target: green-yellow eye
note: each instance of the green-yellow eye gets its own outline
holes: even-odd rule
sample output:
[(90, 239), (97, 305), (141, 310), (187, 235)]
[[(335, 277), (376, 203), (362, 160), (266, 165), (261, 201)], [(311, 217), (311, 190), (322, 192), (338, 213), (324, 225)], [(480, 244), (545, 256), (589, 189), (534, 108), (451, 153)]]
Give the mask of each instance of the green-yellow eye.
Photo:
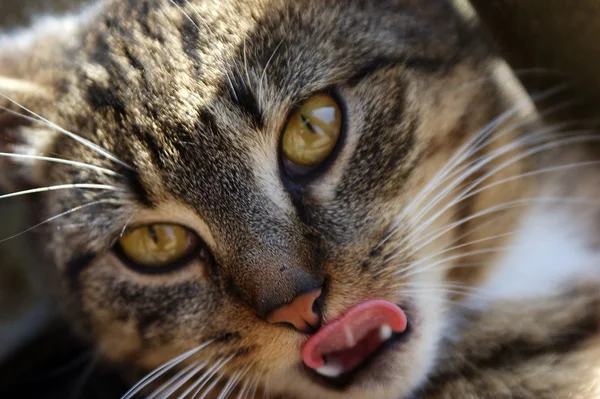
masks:
[(197, 236), (189, 230), (183, 227), (173, 224), (149, 224), (134, 228), (129, 230), (119, 239), (118, 243), (122, 253), (128, 260), (138, 266), (154, 268), (159, 268), (171, 265), (184, 258), (197, 248), (199, 244), (199, 240)]
[(320, 94), (312, 97), (305, 102), (293, 113), (285, 128), (282, 140), (282, 149), (284, 157), (295, 164), (307, 167), (314, 167), (325, 161), (332, 153), (340, 137), (342, 122), (341, 110), (337, 102), (331, 95)]

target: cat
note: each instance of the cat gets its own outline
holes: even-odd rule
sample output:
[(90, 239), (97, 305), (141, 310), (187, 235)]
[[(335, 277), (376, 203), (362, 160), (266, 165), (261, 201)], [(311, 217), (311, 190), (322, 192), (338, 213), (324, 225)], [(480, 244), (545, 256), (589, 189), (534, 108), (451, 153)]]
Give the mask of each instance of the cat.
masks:
[(0, 184), (11, 196), (27, 196), (43, 267), (55, 276), (65, 317), (75, 332), (93, 344), (99, 354), (120, 369), (133, 386), (122, 398), (263, 397), (302, 398), (598, 398), (600, 271), (597, 136), (568, 123), (550, 123), (536, 102), (561, 91), (559, 86), (530, 99), (507, 64), (497, 55), (466, 6), (443, 0), (111, 0), (66, 17), (45, 19), (23, 31), (0, 38)]

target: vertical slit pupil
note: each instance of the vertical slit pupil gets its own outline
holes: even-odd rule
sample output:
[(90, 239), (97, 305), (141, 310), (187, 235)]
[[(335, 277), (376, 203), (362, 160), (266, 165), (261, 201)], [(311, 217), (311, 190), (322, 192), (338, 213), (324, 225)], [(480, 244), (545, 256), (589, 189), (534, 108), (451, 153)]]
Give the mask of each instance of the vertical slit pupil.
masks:
[(307, 118), (302, 114), (300, 114), (300, 116), (302, 120), (303, 125), (313, 133), (317, 133), (316, 132), (313, 125), (311, 123), (308, 118)]
[(148, 227), (148, 231), (155, 244), (159, 245), (158, 244), (158, 240), (159, 241), (157, 233), (154, 225), (149, 225)]

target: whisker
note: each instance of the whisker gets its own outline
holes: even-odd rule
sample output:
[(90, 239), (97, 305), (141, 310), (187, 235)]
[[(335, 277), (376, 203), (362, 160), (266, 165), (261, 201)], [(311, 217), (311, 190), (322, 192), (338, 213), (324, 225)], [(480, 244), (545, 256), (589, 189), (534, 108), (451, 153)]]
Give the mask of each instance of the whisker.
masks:
[(122, 396), (121, 399), (130, 399), (138, 392), (180, 363), (194, 355), (215, 341), (215, 339), (212, 339), (178, 356), (153, 370), (136, 383), (133, 387)]
[[(454, 245), (462, 239), (474, 233), (479, 230), (487, 227), (491, 223), (498, 219), (502, 215), (498, 215), (493, 217), (488, 220), (483, 222), (472, 228), (468, 231), (460, 235), (454, 239), (448, 245)], [(383, 264), (387, 263), (389, 258), (396, 256), (401, 256), (403, 249), (402, 247), (397, 247), (395, 252), (384, 260)], [(388, 272), (391, 267), (388, 267), (381, 270), (375, 274), (377, 276)], [(403, 263), (395, 264), (392, 266), (396, 269), (403, 266), (410, 264), (408, 261)], [(435, 230), (424, 238), (429, 237), (429, 235), (434, 234), (438, 232), (447, 227), (447, 226), (442, 227), (442, 228)], [(420, 240), (416, 242), (419, 243)]]
[(493, 206), (471, 215), (456, 222), (450, 224), (444, 228), (438, 229), (439, 233), (436, 234), (423, 244), (422, 244), (416, 249), (411, 250), (408, 254), (407, 257), (414, 255), (417, 251), (449, 231), (466, 222), (486, 215), (490, 213), (496, 212), (520, 206), (524, 206), (536, 203), (561, 203), (584, 204), (589, 204), (598, 205), (598, 202), (594, 202), (575, 197), (541, 197), (524, 198), (519, 200), (509, 201)]
[[(549, 143), (536, 146), (506, 161), (485, 174), (472, 183), (458, 195), (455, 199), (438, 211), (416, 229), (412, 231), (403, 239), (403, 243), (411, 239), (424, 230), (432, 223), (444, 213), (461, 201), (475, 194), (469, 194), (478, 184), (514, 163), (531, 156), (563, 145), (572, 144), (578, 144), (586, 142), (600, 140), (600, 137), (595, 135), (569, 136), (565, 139), (556, 140)], [(477, 165), (471, 168), (469, 174), (464, 175), (458, 182), (453, 183), (454, 187), (463, 180), (470, 174), (478, 170), (485, 164), (494, 158), (498, 157), (498, 151), (502, 151), (503, 154), (512, 150), (511, 146), (517, 145), (513, 142), (511, 145), (507, 145), (491, 154), (483, 164)], [(450, 194), (447, 188), (442, 191), (443, 196), (438, 195), (433, 204), (428, 204), (427, 211), (441, 201), (445, 195)], [(425, 211), (421, 211), (418, 217), (423, 217), (420, 215), (425, 215)]]
[(426, 265), (425, 267), (415, 270), (414, 271), (415, 267), (410, 267), (403, 269), (399, 270), (394, 274), (399, 275), (398, 279), (404, 279), (415, 275), (421, 273), (431, 270), (438, 265), (442, 265), (455, 260), (475, 255), (480, 255), (485, 254), (496, 253), (508, 250), (513, 247), (507, 246), (501, 246), (499, 247), (492, 247), (488, 248), (469, 251), (459, 254), (446, 257), (437, 261)]
[(209, 368), (202, 375), (199, 379), (198, 379), (180, 395), (179, 395), (177, 399), (184, 399), (195, 389), (200, 385), (197, 391), (192, 395), (192, 399), (208, 382), (217, 371), (220, 365), (224, 364), (225, 360), (224, 358), (220, 358)]
[(129, 224), (135, 215), (133, 215), (129, 217), (121, 230), (119, 237), (122, 238), (125, 233), (126, 230)]
[(33, 121), (42, 123), (54, 130), (67, 136), (100, 154), (110, 160), (130, 170), (135, 170), (133, 167), (125, 163), (112, 154), (101, 147), (84, 138), (61, 127), (48, 120), (12, 99), (4, 94), (0, 93), (1, 96), (11, 102), (16, 106), (34, 116), (36, 118), (31, 118), (2, 106), (0, 106), (0, 110), (3, 110), (14, 115), (23, 117), (29, 120), (33, 119)]
[[(484, 157), (475, 160), (461, 167), (458, 166), (471, 155), (475, 153), (499, 138), (530, 121), (530, 118), (525, 118), (498, 132), (495, 132), (501, 125), (515, 115), (521, 107), (527, 106), (529, 102), (525, 101), (520, 105), (518, 104), (497, 117), (490, 122), (473, 137), (468, 140), (447, 162), (436, 174), (403, 211), (403, 215), (407, 215), (438, 186), (449, 179), (453, 177), (484, 159)], [(539, 94), (536, 98), (531, 98), (535, 101), (540, 101), (557, 93), (565, 89), (564, 85), (560, 85)], [(395, 234), (399, 224), (404, 218), (398, 218), (389, 229), (390, 230), (378, 245), (379, 247)], [(539, 115), (544, 116), (546, 113), (555, 112), (570, 105), (573, 101), (564, 102), (544, 111)], [(553, 125), (549, 132), (568, 127), (574, 123), (580, 123), (580, 120)], [(432, 201), (435, 204), (440, 201), (436, 201), (443, 192)], [(485, 141), (490, 134), (494, 134), (489, 140)], [(426, 213), (426, 211), (420, 211), (421, 214)], [(447, 187), (444, 191), (448, 191)]]
[[(433, 294), (444, 294), (467, 295), (471, 298), (474, 298), (482, 300), (486, 300), (490, 299), (490, 296), (484, 293), (483, 294), (475, 293), (467, 291), (459, 290), (448, 290), (440, 289), (438, 290), (434, 289), (430, 290), (428, 289), (426, 290), (402, 290), (402, 293), (408, 295)], [(437, 297), (435, 299), (443, 301), (443, 303), (461, 303), (462, 300), (451, 298), (435, 296)]]
[(100, 358), (99, 354), (95, 353), (88, 365), (84, 368), (80, 376), (75, 383), (71, 390), (69, 395), (70, 399), (77, 399), (85, 387), (86, 383), (88, 383), (92, 375), (94, 368), (96, 368), (99, 362)]
[(260, 78), (259, 85), (259, 95), (258, 93), (259, 104), (263, 104), (262, 100), (263, 84), (265, 76), (269, 66), (285, 39), (284, 37), (278, 44), (273, 51), (263, 69), (263, 71)]
[[(194, 362), (184, 368), (168, 380), (163, 384), (156, 390), (151, 394), (146, 397), (146, 399), (154, 399), (158, 397), (163, 392), (173, 385), (179, 383), (180, 379), (184, 379), (190, 371), (198, 366), (199, 362)], [(160, 397), (167, 397), (166, 394)]]
[[(248, 381), (248, 379), (246, 379), (246, 376), (253, 366), (253, 365), (254, 364), (250, 363), (242, 370), (240, 374), (239, 379), (234, 386), (232, 390), (231, 394), (234, 394), (238, 386), (243, 380), (245, 386)], [(241, 393), (241, 389), (237, 392)], [(230, 395), (226, 396), (229, 397), (229, 396)]]
[(243, 56), (243, 67), (246, 79), (246, 83), (249, 87), (251, 85), (251, 81), (248, 70), (247, 58), (246, 49), (247, 49), (246, 42), (246, 36), (244, 36), (243, 45), (243, 52), (242, 50)]
[(112, 176), (117, 176), (122, 177), (122, 175), (109, 169), (85, 163), (65, 159), (50, 157), (34, 155), (7, 153), (0, 152), (0, 157), (18, 158), (44, 161), (56, 163), (65, 164), (76, 167), (81, 168), (93, 170), (100, 173)]
[[(245, 380), (243, 385), (238, 394), (237, 399), (245, 399), (247, 396), (246, 392), (250, 389), (250, 384), (251, 379), (249, 378)], [(248, 371), (250, 370), (252, 366), (250, 365), (249, 364)]]
[[(214, 388), (220, 381), (223, 377), (223, 375), (217, 373), (216, 376), (216, 377), (213, 381), (206, 389), (198, 399), (205, 399), (206, 397)], [(194, 396), (191, 398), (193, 399), (197, 398), (196, 397), (195, 393)]]
[(433, 293), (456, 294), (467, 294), (482, 298), (482, 299), (486, 297), (484, 294), (480, 294), (476, 292), (471, 292), (470, 290), (454, 289), (432, 288), (424, 288), (426, 289), (402, 290), (402, 294), (410, 294)]
[(202, 370), (207, 366), (209, 362), (205, 360), (205, 362), (196, 365), (190, 372), (180, 379), (180, 381), (173, 385), (166, 393), (160, 397), (163, 399), (167, 399), (176, 392)]
[(126, 191), (122, 188), (117, 187), (110, 185), (98, 184), (80, 183), (75, 184), (67, 184), (50, 186), (33, 189), (26, 190), (0, 195), (0, 200), (19, 196), (37, 193), (47, 192), (60, 190), (73, 189), (95, 189), (99, 190), (120, 191)]
[[(448, 176), (449, 173), (463, 162), (473, 152), (472, 148), (480, 143), (493, 133), (505, 122), (509, 120), (521, 110), (531, 104), (528, 98), (521, 101), (511, 108), (496, 117), (481, 129), (463, 145), (458, 149), (425, 186), (405, 208), (402, 213), (406, 215), (411, 213), (413, 208), (417, 206), (438, 186), (453, 175)], [(559, 85), (541, 93), (530, 100), (539, 101), (565, 90), (565, 85)], [(395, 232), (403, 218), (399, 218), (390, 227), (390, 231), (378, 244), (375, 248), (375, 251), (387, 242)], [(512, 125), (509, 129), (505, 129), (495, 136), (502, 135), (513, 130), (521, 124), (526, 123), (527, 120), (522, 120), (517, 125)]]
[(260, 376), (263, 374), (261, 373), (256, 375), (256, 379), (252, 388), (252, 393), (250, 396), (251, 399), (257, 398), (256, 397), (256, 391), (258, 391), (258, 385), (260, 382)]
[(248, 370), (248, 368), (247, 367), (242, 370), (234, 373), (217, 398), (218, 399), (225, 399), (230, 396), (230, 394), (235, 388), (238, 384), (239, 381), (243, 378), (244, 372)]
[[(233, 354), (227, 358), (222, 360), (220, 364), (217, 364), (206, 373), (198, 382), (202, 382), (200, 385), (192, 395), (190, 399), (195, 399), (198, 394), (202, 392), (202, 395), (197, 399), (203, 399), (214, 387), (220, 380), (222, 376), (218, 372), (232, 359), (237, 355)], [(204, 388), (216, 374), (217, 376), (213, 382), (205, 388)]]
[[(440, 255), (462, 248), (470, 246), (474, 244), (481, 243), (486, 241), (495, 240), (495, 239), (512, 235), (516, 232), (514, 230), (509, 232), (500, 234), (489, 237), (484, 238), (475, 240), (462, 244), (450, 247), (436, 252), (427, 256), (427, 257), (420, 259), (416, 262), (412, 263), (411, 266), (413, 266), (428, 262), (428, 261), (437, 257)], [(394, 255), (383, 261), (388, 262), (394, 259), (398, 255)], [(399, 266), (408, 265), (408, 263), (397, 265)]]
[(263, 398), (269, 399), (270, 397), (269, 385), (270, 375), (267, 375), (265, 379), (265, 381), (263, 389)]
[(51, 222), (59, 218), (64, 216), (78, 211), (85, 208), (93, 206), (102, 203), (114, 202), (110, 199), (102, 199), (96, 201), (75, 207), (56, 215), (41, 222), (37, 224), (18, 233), (8, 237), (0, 240), (0, 244), (6, 241), (16, 238), (29, 232), (41, 226)]
[(263, 372), (258, 373), (254, 382), (250, 397), (252, 399), (256, 398), (256, 395), (260, 381), (260, 379), (265, 370), (263, 370)]
[[(489, 163), (502, 156), (527, 144), (524, 140), (517, 140), (506, 145), (474, 161), (469, 163), (459, 170), (460, 175), (449, 184), (439, 193), (421, 210), (414, 216), (414, 220), (418, 222), (443, 199), (460, 185), (463, 181)], [(541, 132), (552, 133), (557, 127), (552, 127), (545, 130)], [(435, 220), (436, 216), (434, 216), (429, 220)]]

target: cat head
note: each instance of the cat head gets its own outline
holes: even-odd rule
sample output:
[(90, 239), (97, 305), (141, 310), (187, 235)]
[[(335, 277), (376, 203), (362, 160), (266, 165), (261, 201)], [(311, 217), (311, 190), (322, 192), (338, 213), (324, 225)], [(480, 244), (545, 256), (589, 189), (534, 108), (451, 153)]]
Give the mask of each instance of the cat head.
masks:
[[(150, 370), (176, 358), (154, 382), (159, 387), (183, 369), (182, 388), (202, 389), (201, 381), (232, 381), (249, 390), (258, 385), (286, 397), (353, 398), (395, 398), (407, 394), (424, 381), (435, 362), (439, 343), (446, 330), (459, 287), (477, 286), (487, 269), (465, 266), (493, 256), (477, 249), (477, 238), (498, 235), (511, 223), (510, 209), (482, 218), (479, 230), (468, 222), (469, 216), (515, 196), (517, 182), (461, 198), (457, 195), (486, 171), (462, 175), (472, 161), (513, 139), (513, 129), (487, 143), (488, 123), (510, 107), (506, 88), (517, 87), (511, 75), (504, 75), (501, 89), (494, 76), (502, 65), (479, 40), (480, 34), (448, 3), (440, 0), (322, 1), (190, 1), (146, 0), (104, 2), (73, 18), (44, 22), (25, 34), (3, 38), (0, 63), (2, 183), (13, 190), (46, 187), (31, 208), (40, 227), (37, 239), (59, 280), (65, 312), (81, 334), (89, 338), (104, 356), (122, 366)], [(500, 179), (523, 168), (519, 162), (487, 180)], [(485, 164), (488, 169), (504, 159), (499, 156)]]

